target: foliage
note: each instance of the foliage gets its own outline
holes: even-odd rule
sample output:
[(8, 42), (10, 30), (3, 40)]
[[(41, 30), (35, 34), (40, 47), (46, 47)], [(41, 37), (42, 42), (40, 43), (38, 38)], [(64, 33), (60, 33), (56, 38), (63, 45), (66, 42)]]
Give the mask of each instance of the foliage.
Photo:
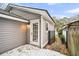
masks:
[(61, 29), (58, 33), (59, 38), (61, 39), (63, 45), (65, 43), (65, 39), (64, 34), (63, 36)]
[(61, 18), (63, 19), (58, 19), (55, 17), (53, 17), (54, 20), (56, 24), (55, 26), (57, 31), (59, 31), (59, 30), (63, 25), (67, 23), (68, 18), (67, 17)]

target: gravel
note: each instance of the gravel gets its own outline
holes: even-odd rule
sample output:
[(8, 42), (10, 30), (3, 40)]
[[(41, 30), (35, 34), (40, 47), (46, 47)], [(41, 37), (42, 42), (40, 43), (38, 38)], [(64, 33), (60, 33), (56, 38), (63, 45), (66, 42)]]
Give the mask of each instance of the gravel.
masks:
[(2, 54), (0, 55), (3, 56), (66, 56), (58, 52), (51, 50), (45, 49), (41, 49), (37, 47), (33, 46), (29, 44), (25, 45), (24, 45), (9, 51)]

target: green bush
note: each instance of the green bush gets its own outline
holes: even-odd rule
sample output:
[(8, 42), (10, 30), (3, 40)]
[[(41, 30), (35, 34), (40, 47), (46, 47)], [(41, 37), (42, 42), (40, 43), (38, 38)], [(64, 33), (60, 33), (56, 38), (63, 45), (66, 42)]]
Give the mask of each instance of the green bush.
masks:
[(62, 31), (60, 31), (59, 30), (58, 35), (61, 40), (63, 45), (65, 42), (65, 38), (63, 34), (62, 35)]

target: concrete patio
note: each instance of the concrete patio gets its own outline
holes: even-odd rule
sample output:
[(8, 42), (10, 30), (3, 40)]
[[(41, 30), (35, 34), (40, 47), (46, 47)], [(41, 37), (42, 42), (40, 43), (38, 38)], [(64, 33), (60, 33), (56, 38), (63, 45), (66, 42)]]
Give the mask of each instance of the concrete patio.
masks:
[(37, 47), (27, 44), (28, 45), (25, 45), (21, 46), (9, 51), (2, 54), (0, 55), (3, 56), (66, 56), (58, 52), (51, 50), (45, 49), (41, 49)]

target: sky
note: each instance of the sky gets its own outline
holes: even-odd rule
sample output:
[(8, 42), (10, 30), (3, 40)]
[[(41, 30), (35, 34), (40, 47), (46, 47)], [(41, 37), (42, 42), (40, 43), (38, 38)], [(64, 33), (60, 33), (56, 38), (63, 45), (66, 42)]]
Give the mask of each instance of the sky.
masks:
[(17, 3), (17, 5), (26, 6), (36, 8), (45, 9), (49, 12), (51, 16), (54, 16), (58, 18), (69, 17), (71, 17), (79, 14), (79, 3)]

